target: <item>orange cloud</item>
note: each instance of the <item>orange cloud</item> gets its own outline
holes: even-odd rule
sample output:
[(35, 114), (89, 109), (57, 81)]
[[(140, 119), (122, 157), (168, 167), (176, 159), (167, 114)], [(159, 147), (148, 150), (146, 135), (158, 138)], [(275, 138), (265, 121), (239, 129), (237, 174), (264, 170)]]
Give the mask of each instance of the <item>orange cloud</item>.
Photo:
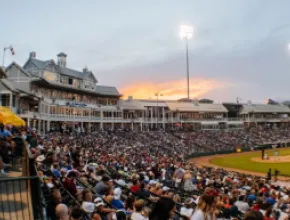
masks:
[[(162, 83), (156, 84), (148, 82), (138, 83), (119, 89), (126, 99), (129, 96), (133, 96), (133, 98), (143, 99), (147, 99), (154, 98), (154, 94), (157, 93), (162, 94), (162, 99), (170, 100), (174, 100), (183, 98), (187, 97), (187, 85), (186, 80), (177, 80), (173, 81), (170, 81)], [(200, 98), (210, 92), (216, 89), (224, 88), (227, 84), (227, 83), (219, 81), (213, 79), (191, 78), (190, 81), (190, 94), (191, 98)]]

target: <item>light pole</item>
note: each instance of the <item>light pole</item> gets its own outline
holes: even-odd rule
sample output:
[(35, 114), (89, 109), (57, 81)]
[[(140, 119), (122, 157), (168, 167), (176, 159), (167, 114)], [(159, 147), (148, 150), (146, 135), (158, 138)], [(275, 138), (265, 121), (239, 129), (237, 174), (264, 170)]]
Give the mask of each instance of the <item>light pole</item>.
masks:
[(180, 30), (180, 37), (185, 41), (186, 51), (186, 65), (187, 81), (187, 96), (188, 100), (190, 99), (190, 95), (189, 80), (189, 66), (188, 49), (188, 40), (192, 38), (193, 34), (193, 28), (189, 26), (185, 25), (181, 25)]
[(158, 104), (159, 98), (158, 100), (159, 96), (163, 96), (163, 94), (161, 94), (158, 92), (159, 93), (155, 93), (155, 95), (157, 99), (157, 103), (156, 116), (156, 128), (158, 128), (158, 112), (159, 114), (158, 108)]
[(3, 68), (4, 68), (5, 62), (5, 54), (7, 49), (9, 49), (11, 52), (13, 56), (15, 53), (13, 47), (11, 45), (8, 47), (4, 47), (3, 52), (3, 56), (2, 60), (3, 58), (2, 63)]

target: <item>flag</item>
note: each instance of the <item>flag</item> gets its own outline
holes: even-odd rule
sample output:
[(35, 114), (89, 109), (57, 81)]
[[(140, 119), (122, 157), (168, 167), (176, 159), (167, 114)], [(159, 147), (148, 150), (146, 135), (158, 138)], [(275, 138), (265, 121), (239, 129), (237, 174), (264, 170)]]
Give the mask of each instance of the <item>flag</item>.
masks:
[(12, 55), (15, 55), (15, 52), (13, 47), (11, 45), (10, 50)]

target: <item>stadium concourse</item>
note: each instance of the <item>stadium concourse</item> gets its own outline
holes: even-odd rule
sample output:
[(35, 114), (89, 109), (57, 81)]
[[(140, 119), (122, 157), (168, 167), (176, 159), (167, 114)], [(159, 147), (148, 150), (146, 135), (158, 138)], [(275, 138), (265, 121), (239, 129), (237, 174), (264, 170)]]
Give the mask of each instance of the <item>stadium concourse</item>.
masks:
[[(279, 127), (259, 126), (241, 130), (230, 131), (226, 130), (212, 131), (146, 131), (142, 132), (126, 131), (101, 131), (88, 134), (84, 133), (64, 133), (52, 132), (43, 137), (31, 130), (21, 129), (21, 135), (25, 139), (32, 134), (36, 139), (37, 143), (27, 139), (31, 152), (34, 156), (39, 177), (42, 183), (42, 192), (44, 196), (45, 214), (48, 219), (151, 219), (155, 220), (176, 219), (206, 220), (215, 219), (288, 219), (289, 212), (290, 192), (286, 186), (275, 185), (270, 179), (208, 167), (202, 167), (186, 160), (188, 156), (200, 153), (211, 153), (223, 151), (235, 151), (237, 146), (253, 147), (259, 144), (290, 140), (289, 127)], [(12, 151), (10, 135), (20, 130), (5, 128), (2, 132), (3, 140), (2, 149), (8, 146), (8, 150)], [(1, 156), (3, 160), (7, 158), (6, 151), (1, 151)], [(1, 159), (1, 174), (6, 175)], [(8, 162), (4, 160), (6, 168)]]

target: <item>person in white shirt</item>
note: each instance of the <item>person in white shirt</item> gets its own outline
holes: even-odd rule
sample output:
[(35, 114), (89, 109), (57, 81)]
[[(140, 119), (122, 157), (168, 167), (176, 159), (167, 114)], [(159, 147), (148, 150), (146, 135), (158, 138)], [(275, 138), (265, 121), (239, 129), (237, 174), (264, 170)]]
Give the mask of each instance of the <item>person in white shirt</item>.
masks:
[(289, 209), (287, 205), (284, 204), (280, 206), (280, 210), (279, 213), (280, 211), (279, 219), (277, 220), (288, 220), (289, 218), (288, 219), (289, 215)]
[(181, 212), (180, 210), (181, 215), (183, 215), (189, 217), (193, 214), (194, 209), (193, 209), (192, 205), (194, 201), (192, 198), (189, 198), (185, 200), (184, 205), (185, 206), (181, 207)]
[(205, 194), (200, 197), (198, 202), (196, 211), (193, 214), (190, 219), (191, 220), (213, 220), (215, 219), (214, 212), (214, 206), (213, 208), (215, 198), (214, 197), (213, 195), (207, 195)]
[(245, 213), (250, 209), (250, 208), (247, 202), (243, 201), (245, 200), (245, 196), (244, 195), (240, 195), (238, 200), (235, 204), (240, 212)]
[(144, 212), (143, 208), (144, 206), (145, 205), (143, 200), (139, 200), (135, 201), (134, 205), (134, 209), (135, 209), (133, 213), (132, 214), (130, 219), (133, 220), (148, 220), (148, 213)]

